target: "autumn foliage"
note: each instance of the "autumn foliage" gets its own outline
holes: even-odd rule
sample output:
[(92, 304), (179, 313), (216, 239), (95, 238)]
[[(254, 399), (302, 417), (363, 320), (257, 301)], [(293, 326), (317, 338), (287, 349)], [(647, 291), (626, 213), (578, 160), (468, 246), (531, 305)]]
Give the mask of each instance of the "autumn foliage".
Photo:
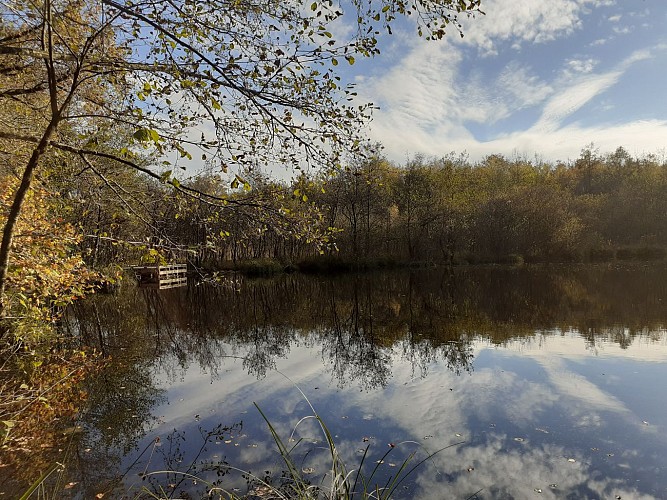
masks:
[[(10, 319), (30, 319), (41, 322), (49, 322), (55, 320), (63, 307), (92, 289), (90, 284), (95, 275), (87, 269), (77, 250), (81, 238), (72, 224), (66, 222), (59, 216), (54, 213), (54, 196), (44, 188), (38, 186), (29, 191), (24, 209), (19, 219), (12, 247), (13, 258), (8, 273), (7, 291), (8, 298), (7, 302)], [(0, 178), (0, 210), (1, 218), (5, 219), (17, 184), (10, 177)]]

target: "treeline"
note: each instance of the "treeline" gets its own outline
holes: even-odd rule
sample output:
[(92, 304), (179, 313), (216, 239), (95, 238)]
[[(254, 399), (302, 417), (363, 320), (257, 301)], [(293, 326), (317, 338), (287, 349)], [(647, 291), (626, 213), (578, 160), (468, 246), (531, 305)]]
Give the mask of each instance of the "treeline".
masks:
[[(470, 162), (465, 155), (436, 158), (418, 157), (399, 167), (377, 156), (353, 163), (335, 174), (302, 175), (286, 185), (258, 174), (242, 176), (243, 187), (209, 174), (191, 182), (200, 191), (227, 200), (222, 205), (172, 192), (169, 186), (135, 176), (130, 197), (108, 191), (96, 175), (82, 181), (88, 191), (108, 192), (105, 196), (83, 196), (72, 214), (86, 236), (83, 243), (85, 257), (91, 264), (141, 258), (187, 258), (195, 265), (210, 268), (241, 266), (245, 262), (273, 262), (279, 266), (297, 264), (306, 269), (349, 262), (360, 264), (435, 263), (442, 264), (475, 263), (568, 262), (663, 258), (667, 245), (667, 163), (653, 154), (635, 158), (622, 148), (603, 156), (588, 147), (575, 162), (550, 163), (492, 155), (479, 162)], [(76, 198), (81, 188), (70, 187), (69, 198)], [(124, 179), (125, 193), (129, 179)]]
[[(285, 184), (255, 172), (230, 180), (208, 174), (190, 180), (188, 185), (203, 195), (186, 195), (172, 186), (111, 165), (92, 171), (83, 169), (75, 175), (44, 177), (38, 210), (49, 210), (52, 216), (40, 219), (39, 234), (57, 234), (60, 227), (80, 236), (71, 239), (90, 268), (157, 260), (186, 260), (200, 268), (252, 267), (248, 262), (280, 268), (293, 264), (308, 269), (347, 264), (368, 265), (411, 263), (435, 264), (603, 261), (664, 258), (667, 240), (667, 163), (653, 154), (635, 158), (622, 148), (603, 156), (588, 148), (572, 163), (549, 163), (492, 155), (479, 162), (470, 162), (465, 155), (436, 158), (417, 157), (400, 167), (378, 157), (353, 162), (339, 172), (299, 177)], [(39, 246), (39, 239), (33, 238), (29, 244)]]
[(601, 260), (664, 257), (667, 243), (667, 163), (653, 155), (634, 157), (621, 147), (614, 152), (603, 156), (590, 148), (585, 149), (576, 161), (568, 163), (549, 163), (492, 155), (477, 163), (469, 162), (465, 156), (430, 159), (418, 157), (403, 167), (396, 167), (383, 160), (361, 162), (334, 178), (316, 180), (308, 184), (308, 193), (329, 224), (341, 230), (335, 237), (341, 254), (361, 258), (456, 263), (539, 261), (597, 261)]

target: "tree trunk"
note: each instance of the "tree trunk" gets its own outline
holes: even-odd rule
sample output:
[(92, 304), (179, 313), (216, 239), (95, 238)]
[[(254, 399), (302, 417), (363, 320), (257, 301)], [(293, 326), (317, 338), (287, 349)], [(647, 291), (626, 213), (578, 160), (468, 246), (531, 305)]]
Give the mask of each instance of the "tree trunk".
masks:
[[(13, 238), (16, 224), (24, 203), (26, 195), (31, 186), (35, 171), (38, 165), (40, 159), (46, 151), (57, 124), (57, 119), (53, 119), (47, 127), (40, 141), (34, 150), (25, 168), (20, 185), (15, 194), (3, 231), (2, 241), (0, 247), (0, 319), (4, 318), (6, 313), (5, 308), (5, 296), (6, 282)], [(0, 329), (0, 339), (5, 334), (4, 329)]]

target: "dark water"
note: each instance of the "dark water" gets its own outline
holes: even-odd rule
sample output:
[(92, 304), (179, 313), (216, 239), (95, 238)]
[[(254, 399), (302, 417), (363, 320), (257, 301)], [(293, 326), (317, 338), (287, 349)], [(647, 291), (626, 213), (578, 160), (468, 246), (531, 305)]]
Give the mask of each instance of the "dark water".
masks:
[(172, 498), (205, 498), (210, 491), (260, 495), (257, 477), (279, 488), (285, 466), (256, 403), (288, 447), (298, 444), (293, 455), (305, 478), (327, 489), (332, 458), (316, 419), (306, 417), (319, 413), (349, 471), (358, 468), (367, 447), (362, 473), (383, 487), (414, 452), (413, 465), (437, 451), (397, 486), (395, 498), (539, 498), (667, 498), (667, 267), (639, 265), (626, 267), (479, 268), (352, 275), (330, 278), (290, 275), (268, 280), (239, 280), (220, 287), (200, 286), (162, 291), (127, 288), (118, 296), (101, 296), (72, 310), (65, 325), (71, 335), (113, 357), (109, 367), (88, 384), (92, 395), (80, 423), (83, 430), (68, 463), (69, 494), (89, 499), (102, 492), (105, 498), (135, 497), (145, 489)]

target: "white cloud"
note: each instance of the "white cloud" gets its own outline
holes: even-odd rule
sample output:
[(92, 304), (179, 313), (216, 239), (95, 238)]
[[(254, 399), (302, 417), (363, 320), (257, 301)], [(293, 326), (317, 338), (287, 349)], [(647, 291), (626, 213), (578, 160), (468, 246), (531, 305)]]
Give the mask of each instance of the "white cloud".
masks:
[[(511, 17), (496, 0), (485, 5), (486, 16), (463, 28), (467, 35), (462, 44), (449, 41), (437, 44), (413, 40), (402, 58), (396, 59), (387, 74), (364, 79), (362, 100), (371, 99), (382, 108), (375, 116), (371, 127), (372, 137), (385, 145), (389, 159), (402, 163), (409, 154), (441, 155), (452, 150), (466, 150), (474, 161), (488, 154), (515, 151), (529, 154), (538, 153), (547, 160), (564, 159), (577, 156), (582, 146), (593, 141), (603, 149), (614, 150), (619, 144), (640, 152), (654, 151), (664, 146), (666, 125), (663, 120), (622, 123), (609, 123), (586, 128), (577, 123), (564, 124), (565, 120), (616, 85), (635, 63), (652, 58), (667, 47), (659, 43), (648, 49), (636, 50), (620, 62), (610, 67), (599, 53), (596, 58), (585, 54), (553, 61), (561, 66), (560, 71), (539, 75), (527, 64), (516, 58), (494, 75), (488, 75), (487, 63), (467, 75), (461, 71), (474, 62), (467, 59), (470, 45), (477, 46), (485, 54), (492, 53), (503, 40), (512, 43), (538, 42), (567, 35), (579, 27), (593, 2), (569, 0), (549, 2), (522, 0), (513, 6)], [(490, 127), (526, 108), (537, 112), (537, 121), (520, 132), (496, 132), (495, 138), (483, 142), (474, 137), (467, 125), (475, 122)], [(607, 41), (599, 38), (587, 45), (601, 46)], [(614, 107), (612, 102), (605, 100), (606, 110)], [(606, 63), (605, 71), (598, 71)]]
[(512, 40), (516, 43), (525, 42), (541, 43), (553, 40), (560, 36), (571, 33), (582, 26), (581, 17), (586, 11), (585, 6), (592, 0), (551, 0), (547, 2), (540, 0), (515, 0), (509, 8), (507, 2), (499, 0), (488, 0), (482, 8), (487, 15), (464, 23), (465, 43), (476, 47), (482, 52), (488, 54), (497, 54), (497, 42)]
[[(637, 50), (610, 71), (598, 74), (591, 74), (596, 62), (591, 59), (585, 61), (579, 60), (571, 60), (567, 62), (563, 74), (557, 84), (563, 88), (546, 103), (540, 118), (530, 130), (535, 131), (552, 132), (560, 127), (564, 119), (572, 114), (596, 97), (615, 85), (632, 64), (650, 58), (652, 54), (646, 50)], [(579, 77), (574, 76), (573, 73), (581, 73)], [(574, 77), (573, 82), (567, 81)]]
[[(592, 142), (603, 152), (612, 152), (621, 144), (632, 154), (639, 155), (654, 152), (664, 146), (667, 135), (667, 120), (647, 120), (615, 125), (602, 125), (584, 128), (577, 123), (549, 131), (532, 129), (505, 135), (490, 141), (482, 142), (473, 139), (456, 143), (456, 149), (469, 151), (471, 159), (479, 159), (487, 155), (502, 152), (516, 151), (521, 154), (531, 155), (537, 153), (546, 160), (564, 160), (576, 158), (584, 146)], [(439, 144), (440, 147), (433, 147), (424, 154), (441, 155), (448, 151), (444, 144)], [(452, 145), (448, 144), (450, 151)]]
[(461, 59), (461, 54), (446, 44), (422, 43), (412, 49), (407, 56), (386, 75), (371, 82), (372, 94), (377, 102), (389, 104), (396, 120), (406, 119), (427, 127), (439, 123), (454, 107), (456, 94), (455, 85), (456, 68)]
[(585, 76), (578, 79), (572, 84), (555, 95), (548, 101), (543, 110), (542, 115), (535, 125), (530, 130), (545, 132), (552, 132), (559, 128), (563, 120), (579, 109), (593, 98), (607, 90), (616, 83), (623, 73), (620, 71), (612, 71), (605, 74)]
[(566, 62), (566, 70), (569, 74), (580, 73), (591, 73), (599, 61), (591, 58), (586, 59), (572, 59)]

